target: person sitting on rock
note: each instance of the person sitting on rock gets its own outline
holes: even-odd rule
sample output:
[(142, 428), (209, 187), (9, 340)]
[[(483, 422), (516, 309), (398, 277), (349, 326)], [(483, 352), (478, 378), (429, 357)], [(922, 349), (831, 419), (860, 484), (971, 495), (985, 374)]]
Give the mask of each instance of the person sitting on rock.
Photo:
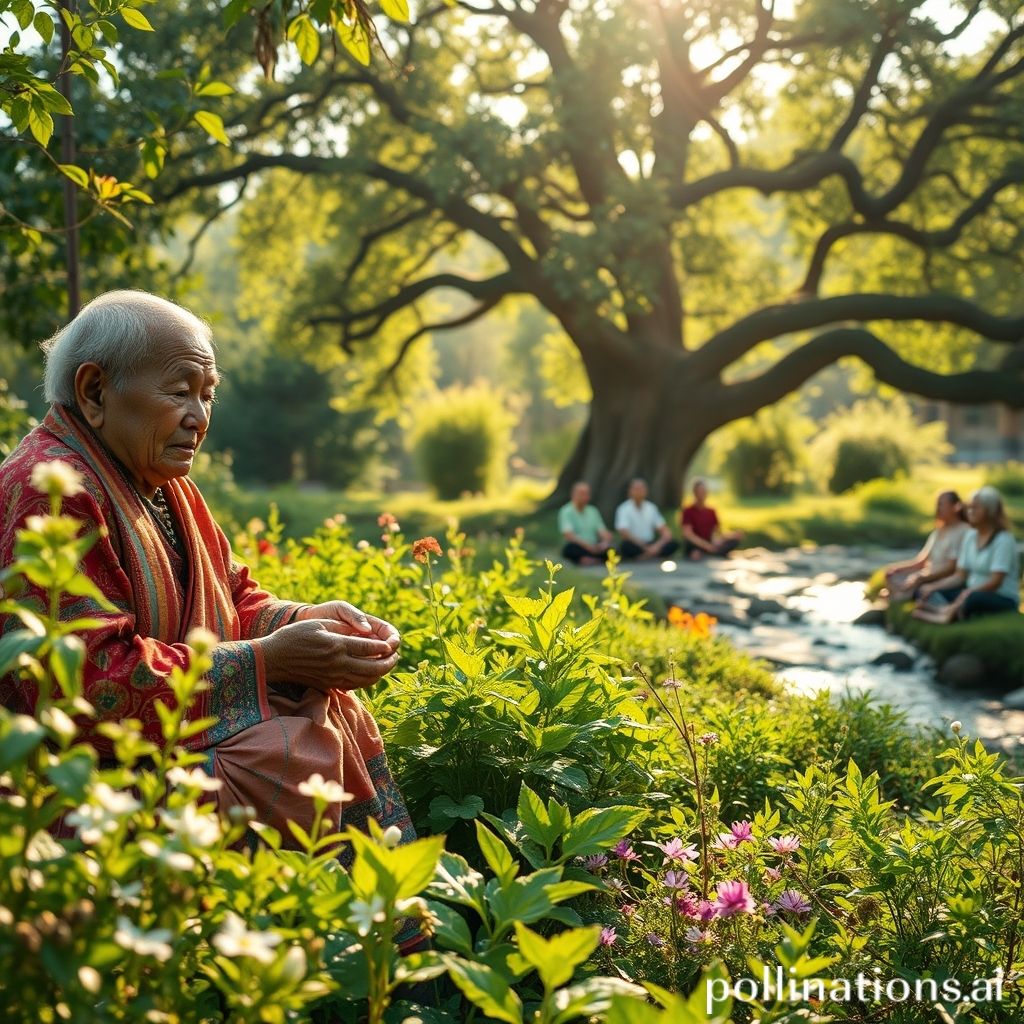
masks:
[(939, 494), (936, 503), (936, 528), (931, 532), (919, 554), (911, 560), (892, 564), (885, 568), (885, 580), (891, 602), (906, 601), (918, 596), (921, 587), (925, 584), (944, 579), (955, 572), (959, 553), (964, 539), (970, 528), (966, 520), (966, 510), (956, 491), (948, 490)]
[(561, 507), (558, 514), (558, 528), (566, 542), (562, 550), (562, 556), (568, 560), (581, 565), (589, 566), (603, 563), (607, 552), (612, 546), (613, 536), (606, 526), (598, 509), (590, 503), (591, 487), (584, 481), (578, 481), (572, 488), (570, 501)]
[(721, 557), (726, 556), (740, 544), (743, 536), (741, 531), (721, 533), (719, 520), (715, 509), (707, 504), (708, 487), (704, 479), (696, 479), (693, 484), (693, 503), (685, 507), (681, 513), (681, 524), (684, 541), (684, 552), (692, 560), (697, 561), (706, 555)]
[(673, 537), (658, 507), (647, 499), (648, 489), (646, 482), (639, 477), (630, 481), (627, 500), (618, 506), (615, 517), (615, 527), (621, 538), (619, 551), (622, 558), (644, 560), (655, 558), (666, 558), (678, 549), (678, 543)]
[(953, 575), (920, 587), (918, 604), (913, 613), (914, 617), (930, 622), (944, 624), (955, 620), (1018, 609), (1020, 602), (1020, 561), (1016, 540), (1011, 530), (1001, 495), (994, 487), (985, 486), (973, 493), (968, 508), (968, 517), (972, 527), (964, 538)]

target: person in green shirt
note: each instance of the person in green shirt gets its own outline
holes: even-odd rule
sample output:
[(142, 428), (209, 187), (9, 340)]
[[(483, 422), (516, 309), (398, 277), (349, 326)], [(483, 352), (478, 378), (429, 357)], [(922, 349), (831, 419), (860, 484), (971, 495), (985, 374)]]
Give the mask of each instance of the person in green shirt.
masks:
[(562, 550), (562, 557), (581, 565), (595, 565), (604, 563), (606, 553), (612, 546), (613, 536), (606, 526), (598, 509), (590, 504), (591, 488), (586, 482), (580, 481), (573, 486), (570, 501), (560, 508), (558, 515), (558, 527), (566, 542)]

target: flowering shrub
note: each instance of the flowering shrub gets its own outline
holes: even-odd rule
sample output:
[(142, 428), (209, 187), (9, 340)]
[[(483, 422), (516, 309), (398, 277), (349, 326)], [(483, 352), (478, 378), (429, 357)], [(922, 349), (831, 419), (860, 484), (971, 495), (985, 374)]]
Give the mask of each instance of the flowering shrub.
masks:
[(705, 612), (699, 612), (695, 615), (676, 606), (671, 606), (667, 613), (667, 619), (670, 624), (682, 630), (692, 633), (699, 638), (707, 638), (712, 635), (718, 619)]

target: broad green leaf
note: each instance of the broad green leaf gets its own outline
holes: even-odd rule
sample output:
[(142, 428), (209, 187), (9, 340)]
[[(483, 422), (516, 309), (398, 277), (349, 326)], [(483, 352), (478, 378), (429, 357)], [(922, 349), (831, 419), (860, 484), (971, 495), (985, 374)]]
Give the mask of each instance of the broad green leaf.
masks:
[(36, 31), (47, 45), (51, 42), (54, 34), (54, 23), (51, 17), (43, 11), (39, 11), (34, 15), (33, 24)]
[(475, 679), (483, 673), (485, 666), (485, 659), (481, 656), (462, 648), (453, 641), (445, 640), (444, 644), (449, 660), (469, 679)]
[(229, 146), (230, 142), (225, 132), (221, 117), (213, 112), (202, 110), (196, 112), (193, 116), (194, 121), (210, 135), (214, 140), (223, 145)]
[(227, 83), (220, 81), (211, 81), (202, 83), (195, 88), (195, 96), (212, 96), (216, 97), (233, 94), (235, 90)]
[(43, 105), (42, 101), (33, 100), (30, 104), (28, 118), (28, 125), (33, 135), (41, 145), (46, 146), (52, 137), (54, 126), (53, 118)]
[(473, 956), (473, 939), (466, 921), (456, 909), (443, 903), (431, 900), (428, 904), (430, 910), (436, 919), (434, 929), (434, 942), (440, 949), (450, 949), (468, 956)]
[(358, 22), (351, 24), (339, 21), (336, 27), (337, 34), (342, 44), (357, 61), (364, 66), (368, 66), (370, 62), (370, 45), (369, 38), (364, 27)]
[(30, 0), (15, 0), (9, 5), (16, 18), (21, 29), (25, 30), (33, 23), (34, 11), (34, 7)]
[(508, 595), (503, 595), (505, 600), (515, 613), (524, 619), (531, 619), (541, 615), (547, 606), (547, 602), (543, 599)]
[(517, 922), (515, 927), (520, 952), (536, 969), (547, 991), (560, 987), (571, 979), (576, 967), (587, 959), (596, 948), (600, 937), (601, 928), (597, 925), (567, 930), (546, 939)]
[(563, 838), (562, 849), (563, 856), (567, 859), (574, 857), (601, 853), (631, 831), (647, 817), (647, 812), (639, 808), (620, 806), (585, 810), (577, 816)]
[(66, 757), (58, 763), (47, 768), (46, 775), (60, 793), (78, 802), (83, 801), (94, 764), (94, 758), (87, 752), (80, 751)]
[(523, 1010), (520, 999), (499, 974), (482, 963), (465, 961), (450, 955), (447, 959), (450, 976), (463, 995), (487, 1017), (512, 1024), (522, 1024)]
[(532, 923), (543, 918), (553, 906), (546, 888), (560, 882), (561, 868), (545, 868), (528, 876), (516, 878), (511, 884), (491, 894), (490, 908), (496, 920), (495, 934), (501, 934), (510, 929), (517, 920), (526, 923)]
[(47, 737), (47, 731), (42, 725), (26, 715), (13, 715), (0, 725), (0, 771), (5, 771), (13, 765), (24, 760)]
[(553, 904), (597, 889), (597, 887), (591, 883), (580, 880), (561, 880), (546, 886), (545, 891), (549, 899)]
[(686, 1005), (694, 1017), (709, 1024), (729, 1024), (732, 1006), (731, 987), (727, 970), (721, 960), (714, 960), (703, 972), (700, 980), (688, 999)]
[(599, 1017), (607, 1011), (615, 997), (626, 999), (645, 1000), (646, 994), (643, 988), (615, 977), (592, 977), (578, 984), (558, 991), (552, 999), (557, 1015), (552, 1019), (551, 1024), (564, 1024), (573, 1019)]
[(7, 674), (16, 664), (22, 653), (34, 653), (43, 642), (43, 638), (26, 629), (17, 629), (0, 638), (0, 676)]
[(408, 22), (410, 15), (410, 10), (407, 0), (380, 0), (380, 5), (383, 12), (391, 19), (402, 22)]
[(124, 7), (120, 11), (121, 16), (128, 25), (142, 31), (153, 31), (152, 26), (144, 14), (134, 8), (128, 7)]
[(463, 857), (450, 852), (444, 852), (440, 857), (434, 879), (430, 887), (432, 895), (476, 909), (482, 916), (486, 914), (484, 899), (484, 880), (482, 875), (471, 867)]
[(151, 138), (144, 140), (142, 148), (142, 157), (144, 170), (148, 178), (156, 178), (163, 169), (166, 152), (166, 147), (160, 142)]
[(69, 102), (58, 90), (46, 83), (40, 83), (37, 87), (36, 92), (38, 99), (42, 102), (43, 106), (53, 114), (72, 115), (73, 111)]
[(538, 796), (524, 783), (521, 787), (517, 808), (517, 813), (528, 836), (546, 850), (551, 850), (560, 833), (560, 829), (552, 823), (548, 810)]
[(574, 587), (557, 593), (541, 617), (541, 623), (545, 629), (553, 633), (564, 620), (574, 595)]
[(468, 795), (458, 802), (446, 795), (433, 798), (429, 806), (429, 810), (432, 817), (437, 818), (464, 819), (471, 820), (475, 818), (483, 811), (484, 805), (483, 799), (476, 795)]
[(436, 872), (439, 858), (443, 850), (444, 836), (429, 836), (394, 848), (386, 852), (385, 860), (398, 882), (396, 899), (406, 899), (419, 894), (429, 885)]
[(304, 64), (309, 65), (314, 63), (319, 53), (321, 43), (319, 31), (312, 23), (308, 15), (303, 13), (294, 18), (288, 27), (287, 37), (295, 43), (301, 60)]
[(56, 640), (51, 651), (49, 661), (54, 677), (64, 694), (69, 697), (76, 695), (79, 691), (81, 683), (81, 673), (85, 662), (86, 648), (81, 638), (75, 635), (67, 635)]
[(504, 886), (513, 880), (518, 872), (518, 866), (513, 858), (504, 842), (478, 820), (475, 823), (478, 845), (493, 873)]

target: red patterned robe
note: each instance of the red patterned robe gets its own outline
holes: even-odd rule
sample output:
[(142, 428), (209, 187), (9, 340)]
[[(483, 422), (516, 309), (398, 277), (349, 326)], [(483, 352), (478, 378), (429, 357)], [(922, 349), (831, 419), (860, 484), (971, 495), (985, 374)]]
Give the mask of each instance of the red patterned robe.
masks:
[[(63, 511), (104, 534), (83, 560), (82, 569), (116, 609), (102, 610), (92, 598), (66, 595), (59, 610), (63, 620), (85, 616), (101, 620), (102, 626), (85, 634), (84, 696), (96, 709), (96, 718), (79, 723), (101, 758), (113, 755), (111, 742), (94, 730), (97, 722), (138, 718), (148, 739), (162, 740), (156, 704), (175, 705), (167, 680), (174, 666), (185, 668), (193, 654), (184, 639), (194, 627), (204, 627), (220, 638), (207, 679), (210, 685), (188, 710), (189, 720), (215, 716), (217, 723), (185, 741), (188, 748), (209, 753), (209, 769), (224, 783), (217, 796), (222, 809), (237, 804), (253, 806), (259, 819), (281, 831), (285, 844), (292, 840), (284, 821), (291, 818), (309, 829), (313, 813), (311, 800), (298, 792), (297, 785), (315, 773), (340, 783), (355, 799), (335, 808), (341, 823), (365, 827), (368, 818), (399, 827), (407, 839), (414, 835), (406, 808), (390, 774), (376, 722), (353, 693), (332, 689), (327, 695), (308, 688), (268, 686), (258, 646), (250, 642), (291, 621), (301, 605), (277, 599), (260, 589), (245, 567), (234, 560), (226, 537), (216, 524), (196, 486), (186, 478), (172, 480), (162, 488), (187, 554), (182, 561), (121, 469), (87, 425), (65, 408), (56, 405), (43, 422), (31, 431), (0, 468), (0, 566), (12, 563), (16, 534), (28, 516), (49, 514), (49, 499), (30, 485), (31, 469), (41, 461), (62, 460), (83, 476), (85, 491), (64, 501)], [(10, 676), (0, 679), (0, 702), (13, 710), (33, 716), (38, 695), (32, 682)], [(45, 609), (45, 594), (32, 587), (18, 599)], [(16, 616), (0, 617), (0, 633), (21, 626)]]

